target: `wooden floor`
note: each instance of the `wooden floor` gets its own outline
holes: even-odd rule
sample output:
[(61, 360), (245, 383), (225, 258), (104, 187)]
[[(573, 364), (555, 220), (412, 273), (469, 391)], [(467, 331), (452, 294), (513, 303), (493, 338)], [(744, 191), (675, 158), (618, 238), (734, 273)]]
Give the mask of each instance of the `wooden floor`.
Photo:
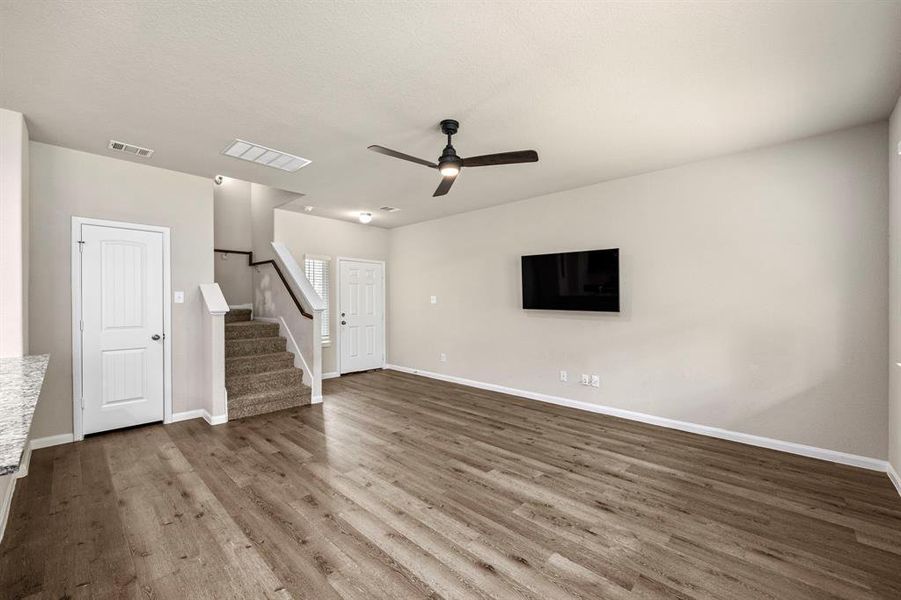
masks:
[(392, 372), (379, 372), (326, 382), (326, 403), (250, 418), (213, 428), (198, 420), (113, 433), (33, 453), (29, 476), (18, 482), (6, 537), (0, 547), (0, 589), (4, 598), (358, 598), (687, 598), (758, 599), (901, 598), (901, 499), (884, 475)]

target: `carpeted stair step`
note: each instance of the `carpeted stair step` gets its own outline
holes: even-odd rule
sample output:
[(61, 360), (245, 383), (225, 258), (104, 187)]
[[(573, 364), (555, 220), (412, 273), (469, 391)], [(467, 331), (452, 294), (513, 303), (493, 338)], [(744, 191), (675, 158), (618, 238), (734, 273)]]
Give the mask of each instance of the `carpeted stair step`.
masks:
[(267, 354), (261, 354), (249, 356), (241, 356), (226, 358), (225, 365), (225, 369), (226, 379), (236, 376), (280, 370), (294, 367), (294, 355), (287, 351)]
[(229, 395), (238, 395), (266, 391), (288, 387), (293, 387), (299, 390), (302, 385), (302, 370), (292, 366), (289, 368), (258, 373), (233, 376), (226, 376), (225, 385)]
[(228, 415), (230, 420), (296, 407), (307, 405), (311, 404), (310, 388), (303, 386), (290, 386), (282, 388), (247, 394), (233, 395), (229, 393), (228, 404)]
[(225, 354), (226, 358), (245, 356), (251, 356), (261, 354), (267, 354), (285, 351), (287, 344), (286, 339), (281, 337), (263, 337), (261, 338), (233, 339), (225, 341)]
[(225, 324), (236, 322), (249, 321), (251, 320), (252, 313), (251, 309), (230, 309), (225, 315)]
[(273, 323), (250, 320), (227, 323), (225, 327), (225, 340), (267, 337), (278, 337), (279, 333), (279, 324)]

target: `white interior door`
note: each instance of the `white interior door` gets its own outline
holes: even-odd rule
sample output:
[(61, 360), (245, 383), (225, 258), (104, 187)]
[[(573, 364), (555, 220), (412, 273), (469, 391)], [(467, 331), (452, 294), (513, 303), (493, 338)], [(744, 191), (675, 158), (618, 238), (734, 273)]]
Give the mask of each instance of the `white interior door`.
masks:
[(161, 232), (82, 224), (81, 234), (81, 296), (83, 429), (84, 434), (164, 420), (164, 269), (163, 236)]
[(339, 308), (338, 323), (340, 339), (340, 372), (345, 373), (384, 367), (384, 263), (340, 259), (339, 264)]

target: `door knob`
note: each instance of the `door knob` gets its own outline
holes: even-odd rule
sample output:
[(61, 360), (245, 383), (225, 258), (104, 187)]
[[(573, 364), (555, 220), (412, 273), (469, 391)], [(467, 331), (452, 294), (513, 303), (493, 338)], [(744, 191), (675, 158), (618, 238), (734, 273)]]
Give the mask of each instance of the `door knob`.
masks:
[(160, 335), (156, 334), (154, 334), (151, 339), (155, 341), (156, 341), (160, 339)]
[(346, 325), (346, 321), (342, 320), (341, 323), (342, 325)]

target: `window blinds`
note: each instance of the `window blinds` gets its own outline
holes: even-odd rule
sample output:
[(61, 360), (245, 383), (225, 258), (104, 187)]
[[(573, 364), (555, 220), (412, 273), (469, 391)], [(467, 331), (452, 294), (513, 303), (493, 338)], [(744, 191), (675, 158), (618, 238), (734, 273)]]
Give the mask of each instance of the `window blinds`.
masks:
[(321, 338), (323, 345), (330, 342), (329, 332), (330, 328), (330, 309), (329, 296), (330, 274), (329, 269), (330, 261), (328, 257), (312, 256), (305, 256), (305, 272), (307, 277), (314, 289), (322, 299), (326, 308), (322, 311), (321, 326)]

